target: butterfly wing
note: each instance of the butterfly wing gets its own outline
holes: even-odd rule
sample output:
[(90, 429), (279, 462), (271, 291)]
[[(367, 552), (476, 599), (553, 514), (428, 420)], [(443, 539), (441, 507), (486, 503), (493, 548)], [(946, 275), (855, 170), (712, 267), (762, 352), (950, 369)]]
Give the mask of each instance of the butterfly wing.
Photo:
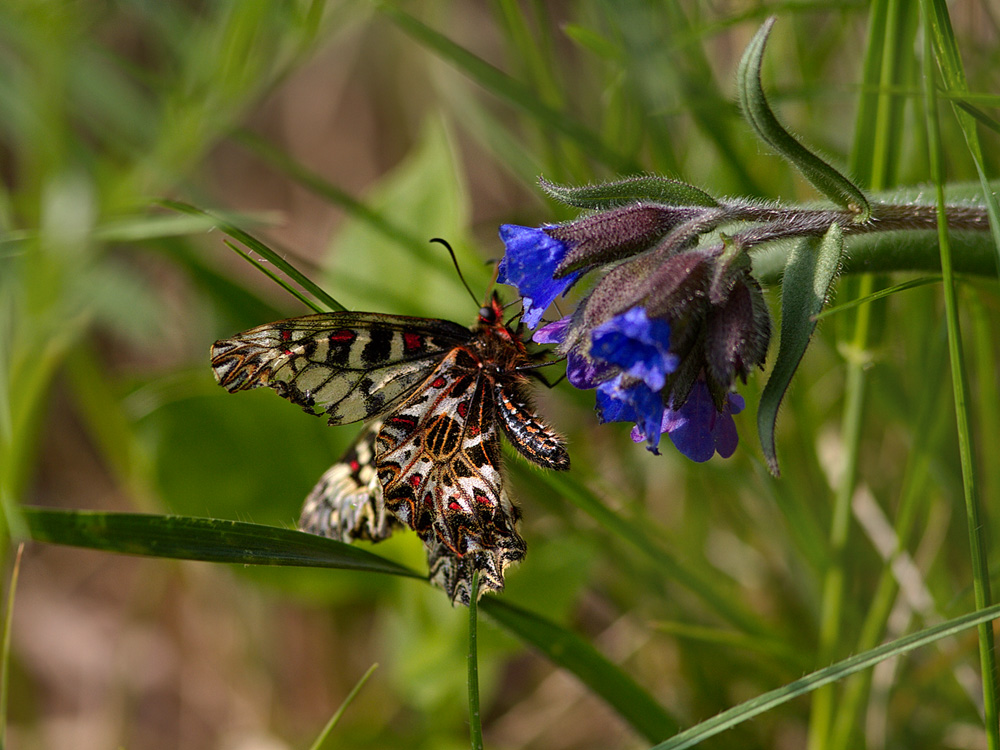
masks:
[(373, 462), (375, 437), (382, 425), (378, 420), (367, 425), (339, 461), (324, 474), (305, 501), (298, 525), (301, 530), (349, 543), (358, 539), (376, 542), (388, 538), (400, 524), (387, 512)]
[(319, 314), (285, 320), (251, 329), (231, 338), (218, 341), (212, 348), (212, 365), (217, 381), (231, 392), (266, 386), (310, 413), (327, 415), (330, 424), (342, 424), (378, 416), (390, 410), (424, 380), (437, 361), (449, 351), (469, 340), (471, 332), (458, 324), (442, 320), (364, 313), (345, 312)]
[(448, 354), (420, 386), (386, 418), (376, 440), (375, 463), (387, 509), (419, 534), (428, 549), (432, 579), (444, 587), (454, 600), (468, 601), (472, 573), (478, 568), (484, 588), (502, 590), (504, 569), (510, 563), (523, 558), (526, 546), (516, 529), (520, 513), (511, 502), (503, 484), (493, 381), (472, 353), (460, 346)]

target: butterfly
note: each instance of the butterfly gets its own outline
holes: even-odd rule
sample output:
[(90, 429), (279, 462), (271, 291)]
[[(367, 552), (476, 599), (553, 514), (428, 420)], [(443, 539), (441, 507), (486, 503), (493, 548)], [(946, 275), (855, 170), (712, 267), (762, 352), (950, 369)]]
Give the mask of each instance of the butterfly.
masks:
[(502, 473), (500, 433), (528, 460), (547, 469), (568, 470), (570, 460), (563, 440), (535, 414), (528, 392), (528, 371), (536, 364), (519, 335), (502, 321), (503, 309), (495, 293), (471, 329), (446, 320), (357, 312), (324, 313), (270, 323), (214, 343), (211, 360), (217, 381), (231, 392), (266, 386), (311, 414), (326, 415), (331, 426), (364, 420), (372, 422), (343, 458), (326, 473), (307, 500), (303, 519), (307, 529), (347, 541), (357, 538), (384, 538), (392, 531), (392, 519), (415, 530), (426, 546), (432, 581), (444, 588), (454, 603), (470, 601), (472, 574), (479, 570), (482, 590), (502, 590), (506, 566), (523, 558), (527, 547), (516, 529), (521, 513), (508, 497)]

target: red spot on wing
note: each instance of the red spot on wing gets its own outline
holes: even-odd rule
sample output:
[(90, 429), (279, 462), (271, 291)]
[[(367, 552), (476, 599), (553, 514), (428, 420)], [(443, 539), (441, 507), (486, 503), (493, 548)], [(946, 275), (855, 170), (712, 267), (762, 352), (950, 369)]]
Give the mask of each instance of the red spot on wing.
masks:
[(329, 341), (333, 344), (341, 344), (353, 342), (357, 337), (357, 333), (350, 329), (338, 329), (330, 333), (328, 337)]
[(356, 460), (351, 460), (349, 464), (351, 471), (355, 472), (359, 471), (361, 467), (360, 463)]
[(422, 335), (412, 332), (404, 332), (403, 335), (404, 350), (409, 353), (421, 350), (424, 346), (424, 338)]
[(458, 511), (462, 510), (461, 506), (455, 499), (451, 499), (448, 505), (449, 510)]
[(291, 339), (291, 331), (287, 329), (283, 329), (280, 334), (282, 341), (287, 341)]
[(439, 375), (432, 383), (431, 381), (430, 387), (437, 388), (442, 388), (447, 384), (447, 380), (443, 377)]
[(418, 488), (422, 481), (422, 476), (418, 474), (412, 474), (408, 479), (409, 483), (415, 488)]
[(462, 418), (466, 418), (468, 413), (468, 401), (464, 401), (459, 403), (457, 407), (457, 411)]

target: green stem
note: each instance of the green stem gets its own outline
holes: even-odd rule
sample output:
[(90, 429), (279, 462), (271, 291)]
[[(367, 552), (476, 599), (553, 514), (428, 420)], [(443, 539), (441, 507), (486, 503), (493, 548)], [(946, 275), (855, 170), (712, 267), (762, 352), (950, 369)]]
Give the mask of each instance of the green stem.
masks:
[[(960, 326), (955, 278), (945, 208), (940, 134), (936, 106), (935, 79), (929, 40), (925, 40), (924, 92), (927, 102), (927, 120), (930, 169), (938, 204), (938, 231), (950, 362), (956, 417), (956, 423), (970, 546), (975, 604), (979, 611), (992, 603), (991, 586), (980, 506), (979, 487), (972, 443), (971, 418), (967, 378)], [(998, 690), (993, 630), (990, 624), (977, 625), (983, 691), (985, 731), (989, 750), (1000, 749), (1000, 725), (998, 721)]]
[[(851, 350), (858, 354), (848, 361), (845, 388), (845, 410), (842, 422), (842, 444), (847, 462), (835, 493), (829, 544), (831, 562), (824, 579), (820, 618), (817, 663), (822, 665), (834, 661), (839, 641), (843, 606), (845, 567), (845, 555), (850, 525), (850, 504), (856, 482), (858, 458), (866, 383), (865, 358), (861, 355), (867, 343), (870, 327), (871, 306), (866, 305), (858, 310)], [(808, 740), (808, 750), (820, 750), (826, 747), (830, 736), (835, 699), (835, 686), (829, 685), (816, 691), (813, 697)], [(871, 293), (874, 282), (870, 274), (861, 279), (858, 296), (863, 297)]]
[(470, 743), (472, 750), (483, 750), (483, 745), (478, 674), (477, 635), (477, 606), (479, 587), (479, 571), (475, 570), (473, 574), (469, 607), (469, 630), (468, 675), (469, 715), (470, 725)]

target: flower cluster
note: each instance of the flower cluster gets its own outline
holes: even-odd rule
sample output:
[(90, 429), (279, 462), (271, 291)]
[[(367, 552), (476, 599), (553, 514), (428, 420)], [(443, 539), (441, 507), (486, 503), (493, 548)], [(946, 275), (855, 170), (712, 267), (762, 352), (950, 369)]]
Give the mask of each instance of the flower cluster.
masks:
[(597, 408), (602, 422), (634, 422), (632, 438), (657, 454), (662, 433), (666, 433), (680, 452), (695, 461), (706, 461), (717, 453), (728, 458), (739, 442), (732, 416), (744, 409), (744, 399), (731, 391), (737, 377), (744, 381), (752, 369), (763, 364), (770, 338), (771, 322), (758, 282), (751, 276), (748, 258), (723, 241), (705, 248), (697, 240), (716, 221), (704, 219), (713, 209), (684, 207), (637, 201), (592, 214), (571, 223), (533, 228), (505, 224), (499, 232), (507, 250), (499, 268), (499, 282), (517, 286), (523, 302), (523, 322), (537, 328), (550, 304), (588, 273), (601, 276), (571, 314), (538, 328), (533, 337), (537, 343), (554, 343), (567, 360), (567, 380), (577, 388), (596, 389)]

